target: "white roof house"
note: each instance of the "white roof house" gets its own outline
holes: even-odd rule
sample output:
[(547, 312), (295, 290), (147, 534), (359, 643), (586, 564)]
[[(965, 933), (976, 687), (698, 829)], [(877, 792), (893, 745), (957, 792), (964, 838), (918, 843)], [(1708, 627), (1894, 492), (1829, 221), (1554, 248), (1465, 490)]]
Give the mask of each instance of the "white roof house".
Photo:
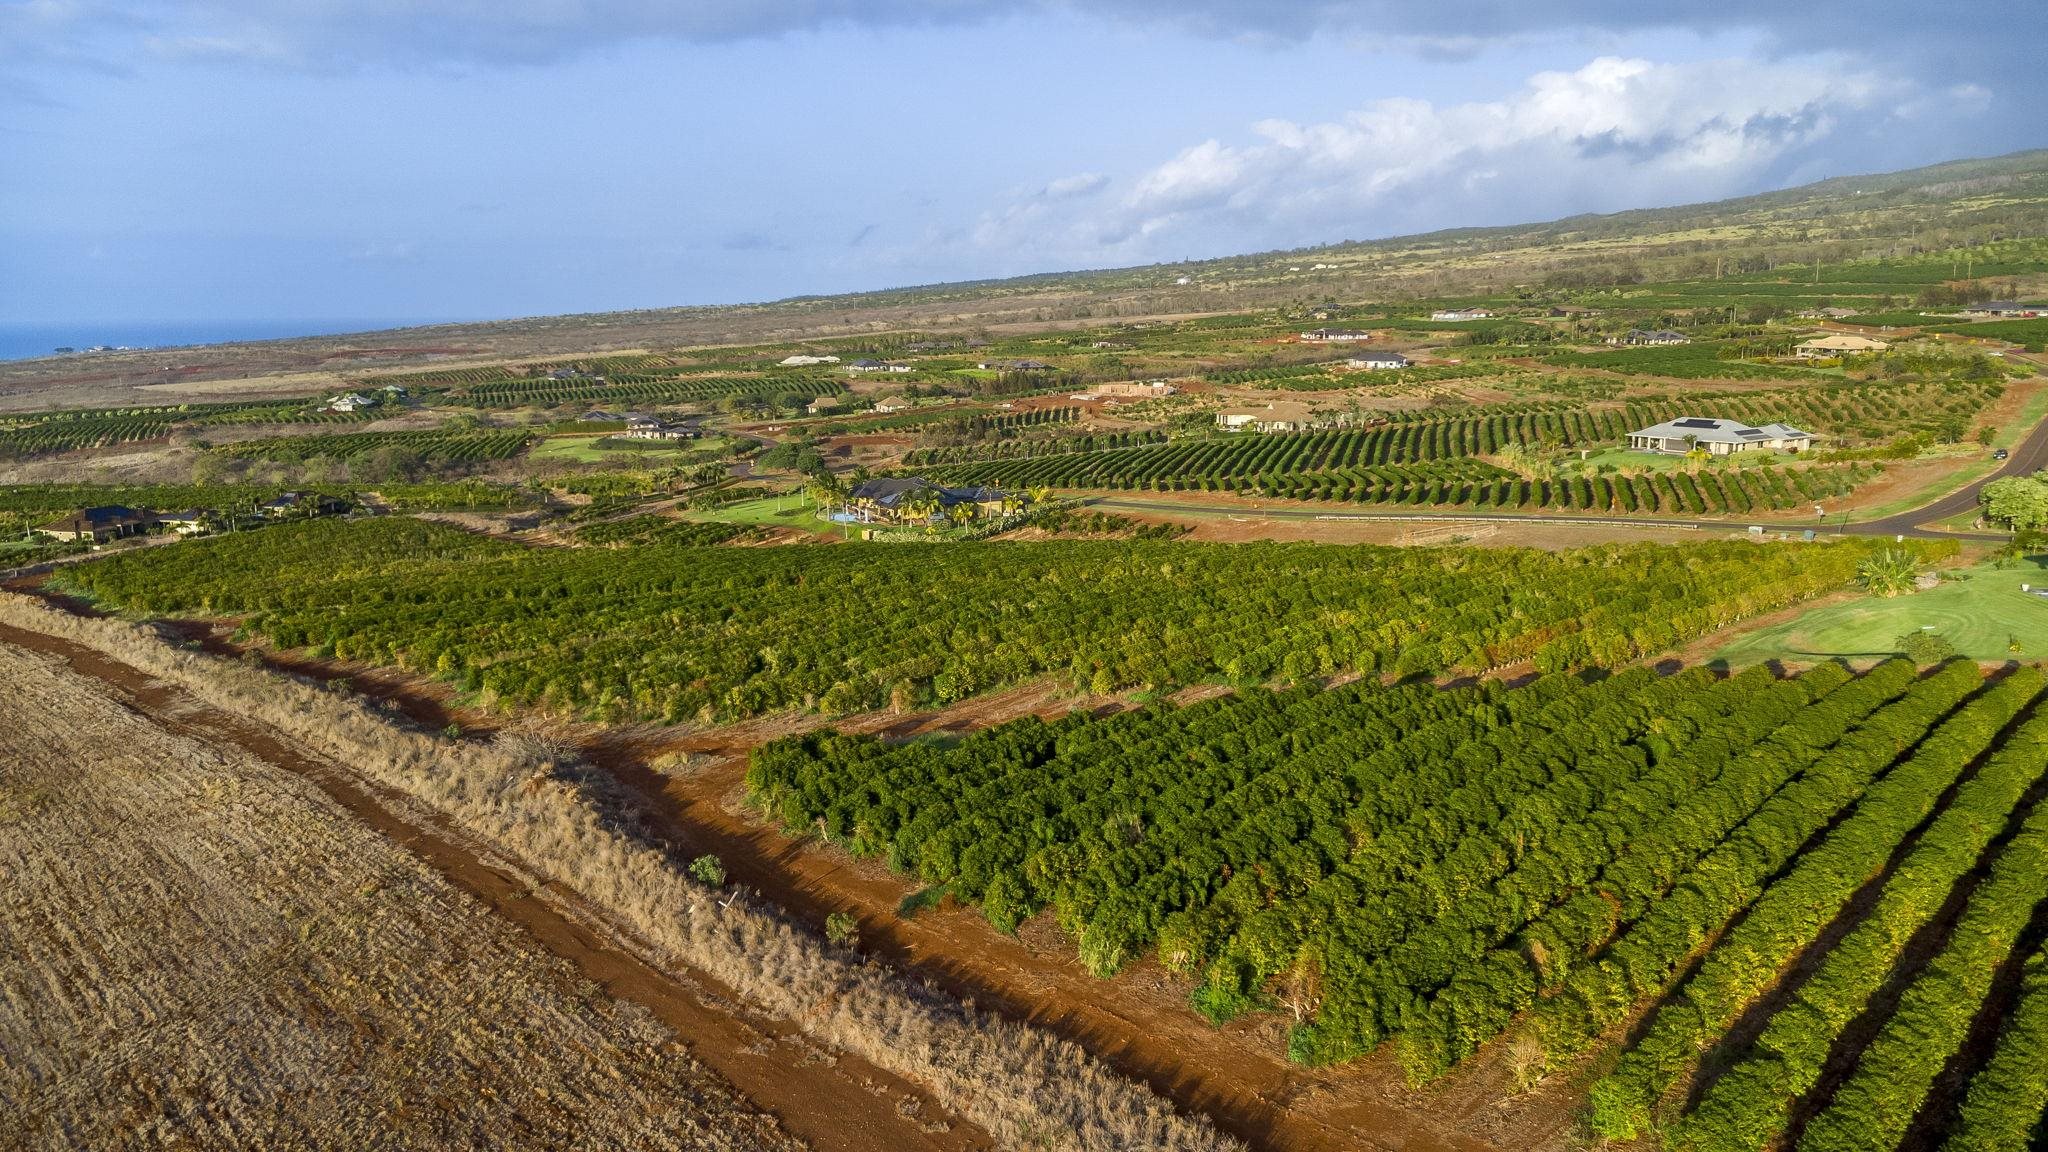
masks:
[(1396, 370), (1409, 367), (1411, 362), (1402, 354), (1390, 351), (1376, 351), (1353, 354), (1345, 362), (1346, 366), (1353, 369), (1372, 370)]
[(340, 412), (353, 412), (363, 408), (373, 406), (374, 400), (359, 393), (354, 392), (331, 398), (327, 403), (326, 407), (330, 410)]
[(1322, 327), (1299, 333), (1299, 340), (1313, 342), (1364, 342), (1372, 339), (1372, 334), (1368, 331), (1354, 329)]
[(1458, 322), (1492, 318), (1493, 314), (1488, 310), (1476, 308), (1468, 309), (1446, 309), (1433, 312), (1430, 317), (1431, 321), (1448, 322)]
[(787, 357), (780, 361), (778, 365), (791, 367), (838, 363), (840, 358), (832, 355), (814, 355), (796, 354)]
[(1718, 457), (1753, 450), (1799, 452), (1810, 446), (1814, 438), (1812, 434), (1781, 423), (1753, 427), (1737, 421), (1716, 418), (1680, 417), (1630, 433), (1628, 438), (1629, 448), (1657, 453), (1684, 454), (1698, 448)]

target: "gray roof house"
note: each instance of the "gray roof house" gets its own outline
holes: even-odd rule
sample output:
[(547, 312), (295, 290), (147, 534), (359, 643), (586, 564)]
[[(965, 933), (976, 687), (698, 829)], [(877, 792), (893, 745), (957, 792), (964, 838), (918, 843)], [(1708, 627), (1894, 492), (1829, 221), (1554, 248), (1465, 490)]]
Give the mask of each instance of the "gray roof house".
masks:
[(1628, 438), (1629, 448), (1660, 453), (1684, 454), (1697, 447), (1719, 457), (1752, 450), (1799, 452), (1810, 446), (1814, 438), (1810, 433), (1777, 422), (1754, 428), (1737, 421), (1713, 418), (1681, 417), (1632, 432)]
[(886, 477), (870, 479), (855, 487), (848, 495), (848, 504), (865, 520), (905, 518), (918, 503), (915, 497), (927, 494), (931, 499), (935, 514), (959, 504), (972, 504), (984, 510), (1000, 508), (1006, 495), (998, 489), (987, 486), (956, 488), (937, 485), (921, 477)]

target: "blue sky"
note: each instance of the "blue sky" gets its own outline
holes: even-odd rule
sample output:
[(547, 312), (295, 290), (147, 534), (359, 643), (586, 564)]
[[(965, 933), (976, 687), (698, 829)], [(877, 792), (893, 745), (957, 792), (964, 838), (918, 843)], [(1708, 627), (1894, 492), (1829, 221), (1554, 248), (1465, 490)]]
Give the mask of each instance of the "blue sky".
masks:
[(1419, 5), (1357, 0), (1117, 0), (1085, 7), (1046, 0), (416, 0), (0, 0), (0, 321), (37, 322), (358, 317), (476, 318), (737, 301), (1079, 267), (1113, 266), (1713, 198), (1848, 172), (1875, 171), (2048, 144), (2048, 82), (2035, 58), (2048, 38), (2048, 5), (2022, 5), (1984, 29), (1928, 4), (1780, 5), (1757, 0)]

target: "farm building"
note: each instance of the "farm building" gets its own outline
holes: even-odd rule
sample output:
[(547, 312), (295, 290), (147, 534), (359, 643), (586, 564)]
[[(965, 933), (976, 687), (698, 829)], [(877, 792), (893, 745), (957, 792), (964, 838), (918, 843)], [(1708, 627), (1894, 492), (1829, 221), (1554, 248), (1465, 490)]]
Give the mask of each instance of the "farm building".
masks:
[(1698, 448), (1718, 457), (1753, 450), (1799, 452), (1810, 446), (1814, 438), (1811, 434), (1781, 423), (1752, 427), (1737, 421), (1713, 418), (1682, 417), (1630, 433), (1628, 440), (1629, 447), (1637, 450), (1669, 454), (1684, 454)]
[(1381, 351), (1356, 354), (1345, 360), (1345, 366), (1352, 369), (1372, 371), (1383, 370), (1397, 370), (1409, 367), (1411, 363), (1408, 358), (1401, 354), (1389, 351)]
[(904, 411), (911, 407), (910, 402), (899, 396), (890, 396), (875, 401), (873, 411), (880, 414), (889, 414)]
[(1104, 397), (1127, 398), (1160, 398), (1176, 394), (1177, 388), (1163, 380), (1149, 381), (1126, 381), (1110, 382), (1099, 385), (1093, 390), (1095, 394)]
[(1453, 309), (1437, 310), (1430, 315), (1431, 321), (1446, 322), (1460, 322), (1493, 318), (1493, 314), (1486, 309), (1473, 308), (1469, 309)]
[(880, 361), (871, 359), (854, 360), (848, 367), (848, 371), (858, 373), (886, 372), (891, 373), (907, 373), (913, 371), (913, 366), (906, 364)]
[(1796, 356), (1803, 359), (1831, 358), (1882, 351), (1889, 347), (1888, 342), (1855, 335), (1829, 335), (1808, 340), (1796, 346), (1794, 350)]
[(1221, 409), (1216, 416), (1216, 426), (1225, 431), (1289, 432), (1306, 430), (1318, 423), (1309, 405), (1297, 402), (1277, 401), (1260, 406)]
[(1346, 328), (1329, 328), (1325, 327), (1302, 332), (1299, 336), (1302, 341), (1315, 342), (1335, 342), (1339, 343), (1368, 341), (1372, 339), (1371, 332)]
[(794, 354), (778, 362), (780, 366), (793, 367), (838, 363), (840, 358), (832, 355), (816, 355)]
[(70, 541), (87, 540), (97, 543), (144, 533), (156, 521), (151, 511), (118, 505), (86, 508), (39, 527), (38, 532), (56, 539)]
[(992, 487), (950, 488), (934, 484), (921, 477), (872, 478), (855, 487), (848, 495), (847, 508), (852, 517), (862, 522), (889, 521), (919, 521), (941, 517), (950, 509), (965, 504), (983, 513), (1001, 513), (1008, 496)]

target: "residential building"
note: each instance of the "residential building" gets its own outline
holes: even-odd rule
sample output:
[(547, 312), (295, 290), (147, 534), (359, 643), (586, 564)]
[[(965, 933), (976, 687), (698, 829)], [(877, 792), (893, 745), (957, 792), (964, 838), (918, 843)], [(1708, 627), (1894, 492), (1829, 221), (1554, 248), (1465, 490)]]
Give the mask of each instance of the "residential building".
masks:
[(818, 415), (837, 410), (840, 406), (841, 402), (837, 395), (825, 395), (815, 399), (806, 406), (807, 414)]
[(354, 392), (330, 398), (325, 405), (329, 411), (341, 412), (353, 412), (373, 406), (375, 401), (359, 393)]
[(838, 363), (840, 358), (832, 355), (816, 355), (794, 354), (779, 361), (779, 365), (788, 367), (809, 366)]
[(1871, 353), (1886, 350), (1890, 345), (1884, 341), (1855, 335), (1835, 334), (1810, 339), (1797, 345), (1794, 350), (1796, 356), (1803, 359), (1830, 358)]
[(215, 518), (214, 513), (206, 509), (193, 508), (184, 510), (159, 514), (155, 518), (156, 524), (180, 535), (194, 535), (207, 531), (212, 525)]
[(1048, 363), (1027, 359), (1016, 360), (984, 361), (977, 362), (977, 369), (984, 370), (1010, 372), (1037, 372), (1053, 370), (1054, 366)]
[(1434, 311), (1429, 318), (1433, 321), (1444, 322), (1458, 322), (1488, 319), (1494, 315), (1486, 309), (1472, 308), (1470, 309), (1447, 309)]
[(1340, 343), (1363, 342), (1373, 339), (1369, 331), (1345, 328), (1333, 328), (1323, 327), (1301, 332), (1298, 339), (1307, 342), (1329, 342)]
[(873, 411), (879, 414), (889, 414), (904, 411), (911, 407), (910, 402), (899, 396), (890, 396), (876, 401), (873, 406)]
[(1752, 427), (1737, 421), (1715, 418), (1682, 417), (1633, 432), (1628, 437), (1629, 448), (1664, 454), (1686, 454), (1697, 448), (1717, 457), (1758, 450), (1798, 453), (1810, 447), (1814, 439), (1811, 434), (1781, 423)]
[(1286, 401), (1275, 401), (1262, 406), (1226, 408), (1217, 412), (1216, 423), (1221, 430), (1232, 432), (1249, 430), (1263, 433), (1304, 431), (1315, 426), (1319, 422), (1308, 404)]
[(1008, 498), (1005, 493), (992, 487), (950, 488), (934, 484), (921, 477), (891, 477), (870, 479), (855, 487), (847, 496), (847, 508), (854, 518), (866, 523), (879, 520), (914, 521), (941, 519), (950, 509), (962, 504), (972, 505), (978, 512), (1000, 514)]
[(348, 510), (349, 506), (345, 500), (324, 494), (288, 491), (257, 505), (256, 511), (265, 517), (276, 518), (296, 513), (315, 516), (339, 514)]
[(1350, 357), (1344, 362), (1346, 367), (1357, 370), (1377, 371), (1382, 370), (1397, 370), (1409, 367), (1412, 362), (1402, 354), (1389, 351), (1377, 351), (1357, 354)]
[(147, 510), (118, 505), (88, 507), (39, 527), (38, 532), (56, 539), (69, 541), (88, 540), (95, 543), (145, 533), (154, 521), (154, 515)]
[(908, 364), (880, 361), (872, 359), (859, 359), (848, 366), (848, 371), (858, 373), (886, 372), (891, 373), (907, 373), (913, 371), (913, 367)]
[(2040, 316), (2048, 309), (2041, 306), (2023, 304), (2016, 301), (2004, 300), (1993, 300), (1971, 305), (1963, 310), (1967, 315), (2009, 318), (2031, 318)]

